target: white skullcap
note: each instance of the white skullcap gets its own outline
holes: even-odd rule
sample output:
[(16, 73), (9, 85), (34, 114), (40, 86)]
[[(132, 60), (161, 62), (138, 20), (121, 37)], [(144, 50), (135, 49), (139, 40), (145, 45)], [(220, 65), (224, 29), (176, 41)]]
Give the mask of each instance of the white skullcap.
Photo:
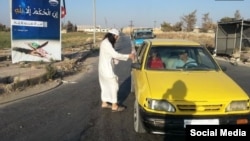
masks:
[(118, 30), (113, 28), (114, 29), (110, 29), (108, 32), (115, 35), (119, 36), (119, 31)]

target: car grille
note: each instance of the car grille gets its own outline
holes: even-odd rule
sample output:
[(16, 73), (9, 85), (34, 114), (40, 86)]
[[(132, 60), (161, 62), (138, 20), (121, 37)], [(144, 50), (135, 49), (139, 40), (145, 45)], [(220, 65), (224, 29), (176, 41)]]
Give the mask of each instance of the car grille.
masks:
[(222, 109), (222, 104), (218, 104), (216, 105), (177, 105), (177, 106), (179, 110), (180, 111), (184, 111), (188, 112), (189, 111), (196, 111), (203, 112), (201, 111), (207, 112), (212, 111), (210, 112), (215, 111), (220, 111), (221, 107)]

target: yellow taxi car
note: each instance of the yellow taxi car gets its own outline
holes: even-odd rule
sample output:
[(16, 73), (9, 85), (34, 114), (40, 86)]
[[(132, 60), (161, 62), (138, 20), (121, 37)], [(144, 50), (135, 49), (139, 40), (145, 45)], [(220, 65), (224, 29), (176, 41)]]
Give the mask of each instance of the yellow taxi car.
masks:
[(135, 94), (134, 111), (134, 128), (136, 132), (141, 133), (147, 132), (155, 134), (164, 134), (168, 133), (175, 134), (184, 134), (186, 125), (221, 125), (250, 124), (250, 107), (249, 96), (229, 77), (224, 73), (224, 69), (222, 69), (206, 48), (201, 46), (200, 44), (192, 41), (169, 39), (146, 39), (141, 48), (136, 51), (136, 61), (132, 62), (131, 81), (131, 92)]

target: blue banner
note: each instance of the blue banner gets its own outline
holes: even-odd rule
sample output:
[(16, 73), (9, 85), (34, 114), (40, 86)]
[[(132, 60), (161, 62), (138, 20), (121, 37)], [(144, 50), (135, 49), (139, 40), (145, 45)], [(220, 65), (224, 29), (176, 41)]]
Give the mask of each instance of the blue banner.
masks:
[(61, 26), (60, 22), (61, 16), (61, 5), (60, 0), (12, 0), (11, 5), (12, 6), (11, 10), (12, 40), (12, 50), (15, 52), (12, 52), (12, 61), (13, 63), (21, 61), (40, 61), (61, 60), (61, 33), (60, 35)]

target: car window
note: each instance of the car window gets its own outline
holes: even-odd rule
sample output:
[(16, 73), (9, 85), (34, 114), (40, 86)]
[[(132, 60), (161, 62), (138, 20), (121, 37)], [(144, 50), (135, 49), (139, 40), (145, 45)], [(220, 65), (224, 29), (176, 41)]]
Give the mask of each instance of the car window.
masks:
[[(151, 47), (147, 55), (146, 62), (145, 66), (147, 66), (146, 69), (151, 70), (163, 70), (170, 71), (170, 70), (174, 71), (179, 70), (202, 71), (213, 70), (218, 70), (219, 68), (209, 53), (205, 48), (201, 47), (195, 47), (175, 46), (153, 46), (155, 47)], [(153, 54), (157, 54), (157, 58), (156, 60), (152, 62), (152, 58)], [(162, 63), (164, 67), (163, 69), (162, 68)], [(154, 63), (156, 64), (151, 64)]]
[(149, 39), (153, 37), (153, 32), (145, 31), (141, 32), (137, 32), (135, 35), (135, 39)]
[(209, 67), (210, 68), (217, 69), (214, 61), (210, 54), (209, 54), (203, 50), (202, 49), (198, 49), (198, 53), (199, 61), (200, 64), (203, 64)]

